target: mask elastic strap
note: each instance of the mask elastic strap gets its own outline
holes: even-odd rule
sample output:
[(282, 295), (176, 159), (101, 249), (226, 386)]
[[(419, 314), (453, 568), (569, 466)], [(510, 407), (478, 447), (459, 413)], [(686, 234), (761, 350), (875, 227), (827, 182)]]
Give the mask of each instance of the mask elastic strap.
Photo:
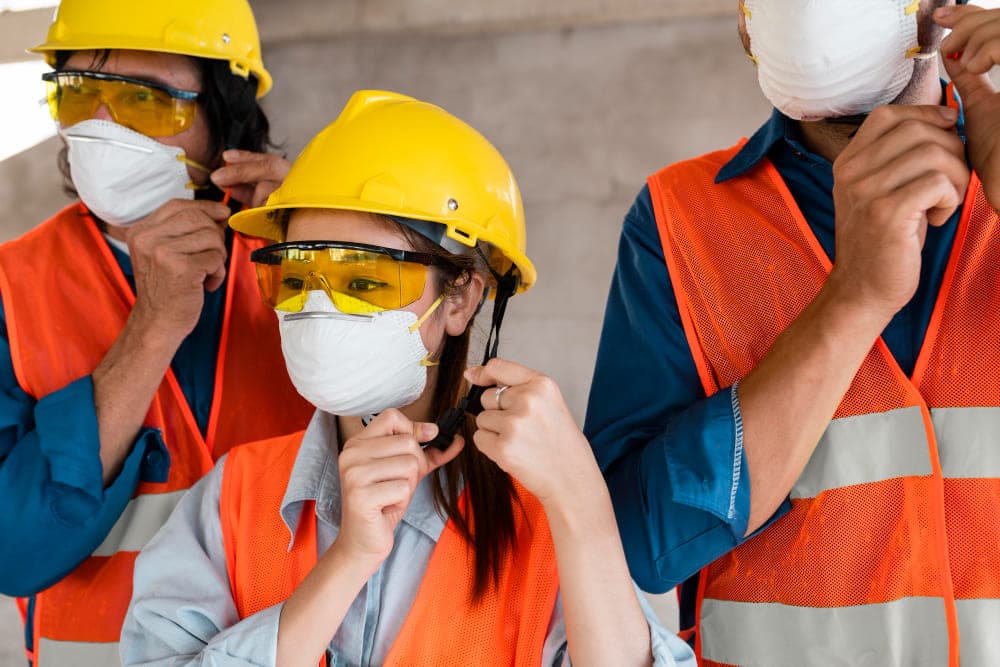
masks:
[[(481, 397), (487, 388), (476, 385), (461, 399), (456, 407), (448, 409), (437, 422), (440, 431), (436, 437), (424, 446), (433, 446), (443, 451), (450, 446), (466, 414), (476, 415), (482, 412)], [(505, 274), (501, 275), (490, 269), (497, 282), (496, 293), (490, 328), (483, 360), (483, 366), (491, 359), (497, 356), (499, 343), (499, 335), (509, 299), (516, 293), (519, 285), (519, 279), (516, 268), (512, 266)]]
[(418, 318), (416, 322), (409, 327), (409, 331), (412, 333), (418, 331), (422, 325), (436, 310), (440, 306), (446, 296), (442, 294), (434, 301), (425, 313)]
[[(211, 173), (212, 170), (198, 162), (188, 158), (185, 154), (177, 155), (177, 160), (182, 163), (204, 173)], [(186, 189), (198, 191), (209, 189), (210, 185), (198, 185), (191, 181), (189, 181), (185, 186)]]
[(177, 156), (177, 160), (191, 167), (204, 173), (211, 173), (211, 169), (205, 166), (200, 163), (189, 158), (185, 154), (181, 154)]

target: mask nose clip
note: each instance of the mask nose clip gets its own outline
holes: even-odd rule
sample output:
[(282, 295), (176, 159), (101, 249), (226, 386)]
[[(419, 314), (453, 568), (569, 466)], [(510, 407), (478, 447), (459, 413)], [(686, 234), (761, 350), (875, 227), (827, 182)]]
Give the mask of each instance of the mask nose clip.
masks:
[[(309, 310), (304, 310), (297, 312), (284, 314), (284, 321), (290, 321), (317, 319), (333, 319), (354, 322), (369, 323), (373, 321), (375, 315), (363, 313), (354, 314), (331, 311)], [(308, 291), (322, 291), (329, 297), (333, 290), (323, 275), (311, 270), (305, 279), (304, 289)]]
[(375, 317), (369, 314), (348, 314), (336, 312), (320, 311), (302, 311), (295, 313), (288, 313), (284, 314), (284, 321), (290, 321), (317, 319), (332, 319), (356, 322), (370, 323)]

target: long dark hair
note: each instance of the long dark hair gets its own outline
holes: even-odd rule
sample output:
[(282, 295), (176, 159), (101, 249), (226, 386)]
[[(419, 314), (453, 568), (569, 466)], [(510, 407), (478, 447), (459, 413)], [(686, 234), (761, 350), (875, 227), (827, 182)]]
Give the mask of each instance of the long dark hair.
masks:
[[(516, 495), (510, 476), (476, 448), (471, 440), (476, 428), (474, 418), (467, 415), (460, 431), (466, 443), (462, 452), (452, 461), (435, 472), (434, 497), (436, 504), (452, 521), (471, 546), (475, 557), (474, 600), (478, 601), (487, 591), (490, 585), (498, 583), (504, 556), (515, 547), (516, 535), (514, 517)], [(476, 272), (489, 280), (490, 274), (483, 258), (490, 256), (489, 248), (481, 247), (479, 252), (458, 255), (449, 253), (425, 237), (394, 221), (386, 219), (392, 225), (397, 227), (415, 250), (444, 257), (449, 261), (449, 267), (435, 267), (438, 291), (448, 298), (472, 287), (470, 275)], [(457, 336), (447, 335), (437, 368), (437, 378), (431, 403), (432, 415), (436, 418), (457, 405), (468, 388), (462, 373), (467, 368), (473, 317), (463, 333)], [(466, 512), (462, 512), (458, 502), (464, 486), (467, 496)]]
[[(245, 79), (232, 73), (228, 62), (221, 60), (191, 57), (201, 72), (203, 97), (199, 103), (199, 113), (203, 113), (208, 125), (212, 156), (219, 156), (224, 149), (235, 148), (262, 153), (269, 148), (279, 148), (271, 141), (269, 121), (256, 98), (258, 79), (252, 74)], [(78, 196), (71, 180), (68, 157), (68, 149), (65, 145), (58, 155), (58, 166), (63, 178), (63, 190), (74, 199)], [(197, 191), (196, 198), (221, 200), (222, 193), (213, 184), (209, 189)], [(90, 67), (100, 70), (106, 62), (111, 50), (101, 50), (96, 53)], [(55, 58), (55, 67), (57, 71), (64, 68), (73, 51), (58, 51)]]

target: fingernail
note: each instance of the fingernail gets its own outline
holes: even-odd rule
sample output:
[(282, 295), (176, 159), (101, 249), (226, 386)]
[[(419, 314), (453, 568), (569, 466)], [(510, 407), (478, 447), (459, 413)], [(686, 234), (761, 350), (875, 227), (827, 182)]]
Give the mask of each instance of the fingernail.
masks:
[(464, 371), (463, 375), (465, 379), (471, 382), (474, 381), (478, 371), (478, 367), (471, 367)]
[(935, 10), (934, 15), (935, 18), (945, 18), (951, 15), (954, 11), (954, 6), (948, 6), (946, 7), (942, 7)]
[(228, 149), (223, 152), (222, 155), (224, 159), (228, 160), (233, 158), (238, 157), (239, 153), (236, 149)]
[(938, 108), (943, 118), (949, 121), (956, 121), (958, 116), (958, 111), (950, 107), (943, 106)]
[(212, 172), (209, 177), (214, 183), (218, 184), (219, 180), (224, 180), (228, 175), (227, 168), (223, 167)]
[(964, 50), (960, 56), (959, 61), (963, 66), (967, 66), (975, 56), (975, 50)]
[(421, 423), (419, 426), (419, 437), (422, 441), (432, 439), (436, 434), (437, 429), (436, 425), (427, 423)]

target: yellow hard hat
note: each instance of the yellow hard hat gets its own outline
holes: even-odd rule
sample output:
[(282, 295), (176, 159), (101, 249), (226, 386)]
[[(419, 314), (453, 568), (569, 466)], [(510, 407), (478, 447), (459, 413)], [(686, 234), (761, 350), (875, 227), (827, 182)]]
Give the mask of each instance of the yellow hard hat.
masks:
[(229, 61), (233, 74), (246, 78), (252, 72), (258, 79), (257, 98), (261, 97), (271, 88), (272, 80), (262, 61), (260, 42), (254, 17), (247, 0), (71, 0), (62, 0), (57, 9), (45, 42), (28, 51), (44, 54), (48, 64), (54, 66), (56, 51), (71, 50), (125, 49), (162, 52)]
[(447, 237), (472, 248), (479, 240), (489, 244), (502, 256), (491, 258), (495, 270), (504, 274), (512, 263), (519, 275), (519, 292), (528, 288), (536, 279), (536, 270), (525, 254), (526, 234), (522, 201), (515, 178), (501, 154), (476, 130), (438, 106), (396, 93), (383, 91), (356, 91), (336, 121), (317, 135), (297, 158), (283, 184), (269, 198), (265, 206), (237, 213), (229, 222), (235, 230), (251, 235), (284, 242), (283, 211), (305, 208), (354, 210), (443, 224)]

